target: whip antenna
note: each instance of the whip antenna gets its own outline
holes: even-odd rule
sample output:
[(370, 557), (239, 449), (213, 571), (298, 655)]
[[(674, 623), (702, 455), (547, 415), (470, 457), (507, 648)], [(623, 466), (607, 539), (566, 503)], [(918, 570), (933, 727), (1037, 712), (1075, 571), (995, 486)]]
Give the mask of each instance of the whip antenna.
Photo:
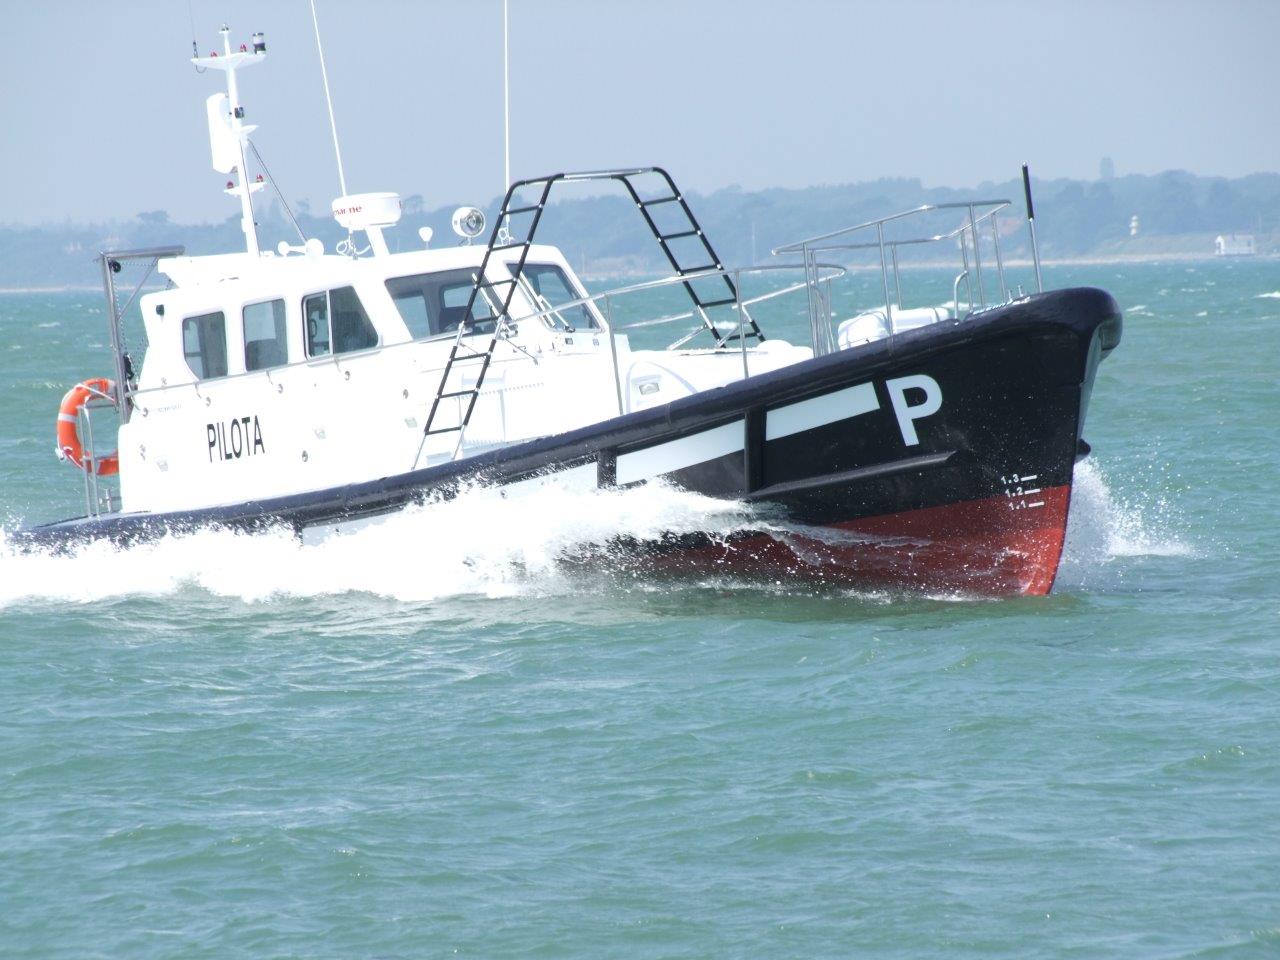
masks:
[(502, 187), (501, 196), (505, 196), (511, 182), (510, 163), (510, 133), (509, 62), (508, 0), (503, 0), (503, 11), (504, 97), (504, 181)]
[[(194, 14), (192, 0), (188, 0), (188, 8), (191, 27), (192, 39), (193, 59), (198, 59), (199, 55)], [(197, 73), (203, 74), (206, 69), (196, 66)]]
[(325, 61), (316, 11), (315, 0), (310, 0), (310, 4), (322, 74), (323, 83), (336, 158), (341, 192), (341, 196), (347, 196), (347, 190), (331, 96)]

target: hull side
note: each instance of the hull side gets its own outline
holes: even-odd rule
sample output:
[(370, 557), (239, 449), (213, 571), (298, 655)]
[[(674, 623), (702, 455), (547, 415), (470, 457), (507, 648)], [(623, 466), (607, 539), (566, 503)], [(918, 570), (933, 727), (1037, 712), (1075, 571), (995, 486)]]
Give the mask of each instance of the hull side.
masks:
[[(709, 496), (750, 502), (766, 521), (759, 535), (744, 535), (725, 543), (661, 542), (651, 552), (656, 562), (674, 569), (732, 566), (745, 572), (806, 575), (855, 583), (970, 589), (986, 593), (1046, 593), (1052, 585), (1061, 553), (1074, 463), (1097, 364), (1119, 342), (1121, 314), (1113, 299), (1100, 290), (1080, 289), (1045, 294), (983, 312), (960, 323), (941, 324), (785, 368), (582, 429), (395, 476), (277, 499), (167, 514), (85, 518), (20, 531), (19, 542), (59, 546), (102, 537), (127, 541), (210, 524), (245, 529), (284, 524), (300, 530), (350, 523), (392, 513), (432, 496), (450, 497), (465, 483), (507, 484), (568, 470), (594, 472), (598, 486), (624, 486), (659, 478)], [(786, 526), (785, 535), (768, 534), (774, 520)]]

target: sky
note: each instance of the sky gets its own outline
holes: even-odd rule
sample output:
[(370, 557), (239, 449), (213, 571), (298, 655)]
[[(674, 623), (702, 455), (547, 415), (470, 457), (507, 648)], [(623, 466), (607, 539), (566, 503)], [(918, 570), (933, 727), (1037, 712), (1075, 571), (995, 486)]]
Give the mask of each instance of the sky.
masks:
[[(631, 0), (510, 0), (512, 173), (516, 178), (565, 170), (660, 164), (688, 191), (806, 186), (916, 176), (928, 186), (964, 187), (1010, 179), (1025, 159), (1039, 178), (1095, 178), (1103, 155), (1113, 157), (1117, 175), (1177, 169), (1231, 177), (1280, 168), (1274, 48), (1280, 33), (1280, 0), (1011, 0), (832, 2), (821, 0)], [(198, 74), (190, 63), (193, 24), (202, 54), (220, 46), (217, 28), (227, 22), (237, 45), (257, 29), (266, 32), (268, 60), (239, 75), (248, 122), (261, 124), (253, 139), (287, 198), (322, 210), (340, 193), (308, 0), (0, 0), (8, 42), (0, 59), (0, 197), (0, 223), (94, 222), (163, 209), (177, 222), (220, 221), (238, 212), (210, 165), (204, 99), (221, 89), (222, 73)], [(316, 0), (349, 190), (421, 194), (427, 207), (488, 202), (503, 186), (501, 0)]]

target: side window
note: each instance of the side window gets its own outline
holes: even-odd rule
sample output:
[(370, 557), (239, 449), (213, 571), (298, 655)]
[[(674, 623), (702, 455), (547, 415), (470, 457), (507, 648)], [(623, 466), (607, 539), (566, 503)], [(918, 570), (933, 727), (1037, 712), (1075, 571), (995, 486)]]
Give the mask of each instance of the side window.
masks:
[[(564, 271), (558, 266), (551, 264), (526, 264), (523, 274), (535, 292), (545, 303), (546, 307), (554, 307), (560, 304), (579, 299), (583, 296), (572, 285)], [(598, 324), (585, 303), (558, 312), (562, 318), (577, 329), (598, 329)]]
[(285, 315), (285, 301), (278, 299), (272, 301), (248, 305), (243, 309), (244, 349), (245, 371), (260, 370), (285, 364), (288, 360), (287, 353)]
[(225, 330), (225, 317), (222, 311), (183, 319), (182, 330), (184, 356), (188, 365), (197, 378), (202, 380), (227, 376), (227, 350)]
[[(445, 330), (450, 331), (456, 330), (458, 323), (466, 313), (466, 307), (473, 288), (473, 282), (469, 280), (463, 283), (445, 286), (440, 289), (441, 317), (445, 319)], [(468, 323), (476, 333), (491, 333), (494, 313), (486, 296), (477, 294)]]
[(330, 291), (330, 309), (331, 315), (332, 345), (334, 353), (343, 353), (377, 347), (378, 336), (354, 289), (348, 286)]
[[(474, 282), (474, 269), (458, 269), (449, 271), (393, 278), (386, 281), (386, 287), (412, 336), (416, 339), (447, 334), (456, 334), (459, 324), (466, 320), (466, 307)], [(484, 291), (477, 298), (467, 324), (469, 332), (479, 334), (493, 332), (494, 309)]]
[(308, 356), (314, 357), (365, 349), (377, 346), (379, 338), (353, 287), (344, 287), (308, 296), (303, 301), (303, 312)]
[(323, 292), (306, 297), (303, 302), (303, 313), (305, 325), (305, 337), (308, 357), (315, 357), (330, 354), (330, 344), (328, 314), (328, 294)]
[(432, 334), (427, 295), (427, 291), (421, 283), (422, 277), (404, 277), (387, 280), (386, 285), (396, 307), (413, 339), (422, 339)]

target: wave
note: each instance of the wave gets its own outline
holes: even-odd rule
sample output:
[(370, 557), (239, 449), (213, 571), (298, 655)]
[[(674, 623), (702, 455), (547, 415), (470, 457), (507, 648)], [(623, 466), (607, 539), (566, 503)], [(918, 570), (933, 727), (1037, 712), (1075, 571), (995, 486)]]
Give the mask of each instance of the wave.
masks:
[(1280, 299), (1280, 291), (1272, 291), (1259, 294), (1255, 296), (1255, 299)]
[(694, 532), (725, 536), (746, 528), (761, 529), (761, 519), (743, 504), (710, 498), (656, 483), (628, 490), (579, 490), (548, 484), (524, 492), (483, 487), (468, 488), (452, 499), (426, 502), (387, 519), (307, 543), (285, 529), (250, 534), (209, 528), (121, 548), (105, 542), (86, 544), (66, 553), (15, 551), (0, 534), (0, 607), (26, 600), (53, 599), (82, 604), (117, 596), (164, 596), (191, 587), (257, 604), (279, 597), (308, 597), (362, 593), (403, 601), (428, 601), (447, 596), (477, 594), (493, 597), (571, 589), (583, 580), (581, 569), (565, 571), (562, 561), (588, 556), (619, 536), (641, 541)]
[[(257, 605), (281, 598), (308, 598), (359, 593), (403, 602), (428, 602), (451, 596), (551, 595), (601, 589), (613, 544), (697, 533), (720, 539), (740, 532), (765, 530), (784, 540), (793, 532), (838, 538), (850, 534), (791, 527), (741, 503), (710, 498), (656, 482), (624, 490), (579, 489), (549, 483), (524, 489), (473, 487), (448, 500), (431, 501), (381, 521), (319, 539), (302, 541), (285, 529), (250, 534), (212, 529), (170, 535), (156, 541), (121, 548), (104, 542), (87, 544), (65, 553), (15, 551), (0, 532), (0, 607), (41, 599), (86, 604), (114, 597), (174, 595), (193, 588)], [(1114, 496), (1101, 469), (1088, 460), (1077, 467), (1060, 585), (1087, 589), (1112, 560), (1125, 557), (1190, 555), (1190, 549), (1169, 534), (1161, 509), (1140, 509)]]
[(1128, 499), (1114, 493), (1103, 468), (1093, 459), (1076, 465), (1063, 560), (1058, 579), (1060, 588), (1087, 588), (1110, 580), (1109, 567), (1115, 561), (1128, 558), (1153, 557), (1190, 557), (1196, 555), (1195, 550), (1175, 534), (1176, 523), (1171, 505), (1161, 497), (1145, 501)]

